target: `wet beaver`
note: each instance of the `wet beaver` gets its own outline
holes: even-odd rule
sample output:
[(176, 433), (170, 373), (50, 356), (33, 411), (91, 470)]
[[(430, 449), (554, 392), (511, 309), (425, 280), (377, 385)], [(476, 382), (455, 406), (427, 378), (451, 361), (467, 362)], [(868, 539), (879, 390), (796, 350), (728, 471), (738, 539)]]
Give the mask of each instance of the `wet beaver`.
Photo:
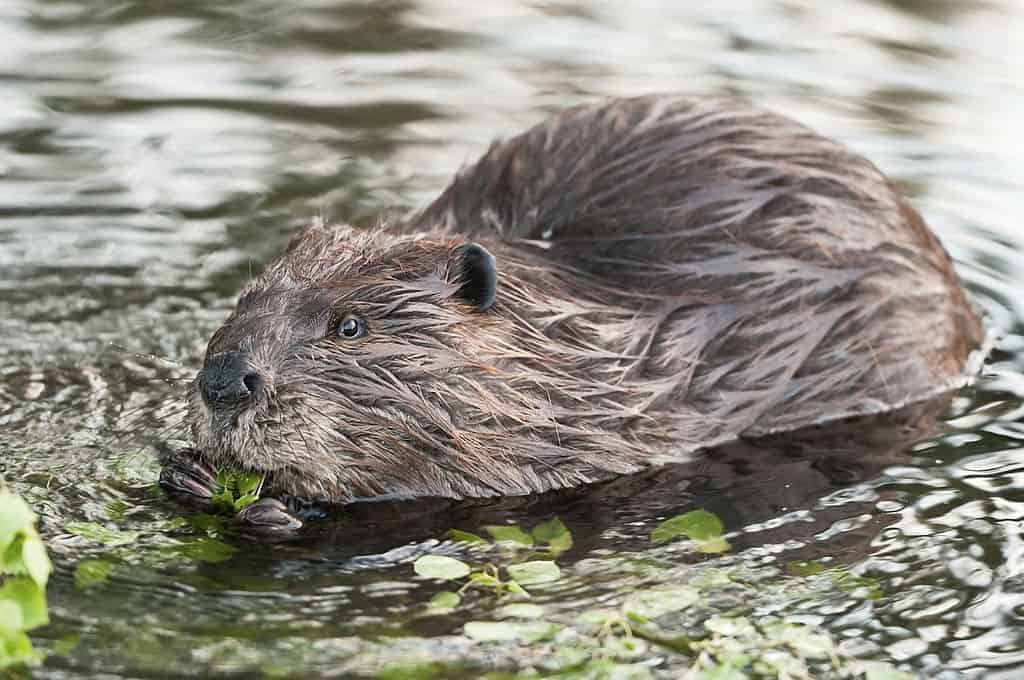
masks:
[(649, 96), (569, 108), (517, 137), (495, 143), (477, 163), (461, 171), (439, 198), (420, 212), (367, 230), (317, 224), (292, 239), (285, 253), (244, 289), (235, 311), (210, 340), (204, 365), (190, 391), (189, 423), (196, 449), (168, 461), (162, 483), (173, 491), (203, 495), (211, 468), (230, 467), (267, 473), (266, 495), (346, 501), (377, 496), (458, 498), (524, 494), (584, 484), (666, 462), (688, 460), (698, 449), (921, 401), (964, 383), (967, 358), (982, 343), (982, 324), (966, 298), (946, 252), (915, 211), (868, 160), (786, 118), (733, 98)]

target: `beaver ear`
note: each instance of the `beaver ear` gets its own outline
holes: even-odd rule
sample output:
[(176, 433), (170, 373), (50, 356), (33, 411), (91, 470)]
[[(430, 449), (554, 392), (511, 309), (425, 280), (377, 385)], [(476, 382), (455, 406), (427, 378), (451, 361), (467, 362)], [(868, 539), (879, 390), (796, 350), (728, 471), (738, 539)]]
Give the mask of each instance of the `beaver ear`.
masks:
[(484, 248), (476, 243), (467, 243), (456, 248), (452, 254), (452, 271), (456, 282), (461, 284), (457, 294), (479, 311), (485, 311), (491, 307), (496, 297), (497, 277), (495, 258)]

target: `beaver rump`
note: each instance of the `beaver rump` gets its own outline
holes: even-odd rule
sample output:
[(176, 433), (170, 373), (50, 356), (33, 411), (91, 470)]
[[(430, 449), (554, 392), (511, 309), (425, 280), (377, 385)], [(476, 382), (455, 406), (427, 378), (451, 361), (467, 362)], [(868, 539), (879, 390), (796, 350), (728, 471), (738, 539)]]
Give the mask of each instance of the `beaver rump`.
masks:
[(165, 488), (201, 497), (213, 467), (266, 473), (264, 495), (345, 502), (368, 497), (472, 497), (525, 494), (584, 484), (662, 463), (691, 460), (697, 451), (743, 437), (754, 437), (887, 410), (949, 391), (963, 384), (968, 357), (981, 343), (983, 330), (939, 241), (888, 180), (866, 159), (788, 119), (733, 98), (650, 96), (569, 108), (515, 138), (495, 143), (479, 161), (461, 171), (435, 202), (417, 213), (367, 230), (315, 224), (294, 238), (283, 255), (245, 287), (234, 312), (211, 338), (203, 368), (190, 388), (187, 420), (196, 448), (166, 461)]

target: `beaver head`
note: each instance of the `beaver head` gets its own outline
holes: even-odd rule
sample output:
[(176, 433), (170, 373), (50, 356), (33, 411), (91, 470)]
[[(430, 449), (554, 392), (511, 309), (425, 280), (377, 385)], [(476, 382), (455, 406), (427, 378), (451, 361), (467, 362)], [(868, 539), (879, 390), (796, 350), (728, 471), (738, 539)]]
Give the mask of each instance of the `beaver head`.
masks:
[[(558, 417), (558, 409), (582, 419), (580, 405), (588, 401), (548, 338), (514, 312), (527, 296), (536, 304), (537, 292), (512, 276), (503, 281), (499, 295), (495, 256), (476, 242), (318, 225), (295, 237), (284, 255), (244, 289), (235, 311), (209, 341), (204, 365), (191, 387), (189, 418), (196, 446), (213, 466), (269, 473), (274, 490), (295, 495), (345, 501), (359, 496), (396, 495), (484, 496), (522, 493), (582, 483), (639, 467), (640, 450), (599, 466), (594, 463), (614, 442), (604, 428), (579, 426)], [(587, 347), (579, 346), (576, 364), (584, 369)], [(572, 458), (559, 445), (572, 446)], [(564, 405), (570, 397), (577, 409)]]

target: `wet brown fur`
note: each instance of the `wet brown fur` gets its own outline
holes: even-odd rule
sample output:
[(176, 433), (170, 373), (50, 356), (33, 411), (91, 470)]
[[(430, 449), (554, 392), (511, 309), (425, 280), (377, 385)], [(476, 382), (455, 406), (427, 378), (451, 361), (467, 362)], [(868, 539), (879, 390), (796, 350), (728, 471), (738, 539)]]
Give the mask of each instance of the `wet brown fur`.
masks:
[[(199, 452), (210, 464), (269, 472), (273, 492), (341, 501), (384, 494), (461, 497), (521, 494), (582, 484), (668, 461), (684, 461), (703, 447), (923, 400), (962, 382), (967, 356), (981, 344), (982, 329), (939, 242), (904, 199), (869, 161), (787, 119), (732, 98), (651, 96), (570, 108), (511, 140), (495, 143), (480, 161), (462, 171), (435, 202), (417, 214), (368, 230), (318, 225), (307, 230), (242, 293), (237, 309), (210, 341), (208, 354), (246, 350), (268, 383), (257, 404), (214, 415), (192, 387), (189, 419)], [(463, 301), (453, 262), (456, 247), (472, 239), (494, 253), (499, 274), (496, 303), (484, 312)], [(326, 333), (331, 318), (351, 313), (367, 319), (368, 335), (352, 343)]]

